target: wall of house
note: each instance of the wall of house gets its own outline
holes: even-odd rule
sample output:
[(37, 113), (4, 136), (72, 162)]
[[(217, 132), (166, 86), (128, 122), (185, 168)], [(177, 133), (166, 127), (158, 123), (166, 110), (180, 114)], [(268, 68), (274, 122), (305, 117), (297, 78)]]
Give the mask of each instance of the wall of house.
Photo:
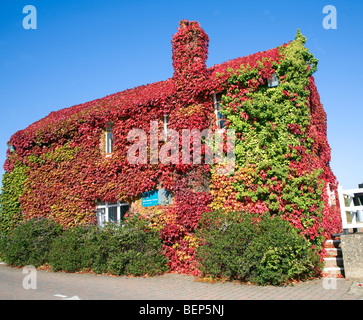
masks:
[[(22, 187), (17, 191), (22, 219), (40, 216), (53, 217), (67, 228), (79, 224), (96, 223), (96, 201), (113, 202), (117, 200), (131, 204), (131, 210), (141, 212), (160, 233), (164, 241), (164, 248), (172, 269), (181, 272), (196, 272), (194, 255), (198, 243), (194, 236), (201, 215), (208, 210), (245, 210), (258, 215), (264, 214), (281, 215), (303, 233), (313, 246), (321, 247), (325, 237), (340, 228), (339, 214), (334, 204), (330, 206), (326, 186), (335, 192), (337, 182), (329, 166), (330, 150), (326, 135), (326, 117), (312, 75), (316, 70), (317, 61), (304, 46), (305, 38), (298, 32), (295, 41), (267, 51), (236, 59), (207, 69), (205, 64), (208, 54), (208, 37), (197, 22), (182, 21), (172, 41), (174, 76), (169, 80), (139, 87), (53, 113), (12, 136), (10, 143), (16, 150), (9, 153), (4, 167), (9, 176), (17, 168), (22, 167)], [(150, 152), (146, 163), (130, 164), (127, 158), (127, 151), (134, 142), (127, 140), (128, 133), (135, 128), (144, 129), (150, 147), (151, 121), (157, 121), (160, 135), (163, 129), (163, 116), (169, 114), (169, 127), (179, 132), (184, 129), (216, 129), (213, 96), (215, 92), (221, 93), (221, 104), (226, 121), (226, 128), (234, 129), (236, 134), (234, 174), (220, 176), (216, 170), (218, 165), (151, 162)], [(141, 193), (161, 187), (169, 190), (173, 194), (172, 205), (146, 208), (142, 206)], [(105, 157), (102, 141), (107, 123), (111, 123), (114, 138), (112, 155)], [(280, 83), (274, 87), (268, 87), (267, 82), (274, 74)], [(161, 139), (158, 143), (158, 151), (166, 143)]]

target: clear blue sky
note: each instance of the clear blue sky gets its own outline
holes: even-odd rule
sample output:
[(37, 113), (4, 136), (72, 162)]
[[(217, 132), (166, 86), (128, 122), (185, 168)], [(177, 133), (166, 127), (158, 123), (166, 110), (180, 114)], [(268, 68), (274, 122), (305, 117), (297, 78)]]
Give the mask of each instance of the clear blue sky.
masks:
[[(363, 2), (359, 0), (322, 1), (318, 0), (296, 1), (267, 0), (253, 1), (236, 0), (212, 1), (187, 0), (179, 1), (118, 1), (106, 0), (100, 1), (0, 0), (0, 105), (1, 115), (0, 138), (0, 175), (4, 172), (2, 167), (6, 154), (6, 143), (12, 134), (56, 110), (85, 102), (140, 85), (171, 78), (173, 72), (171, 54), (171, 37), (177, 30), (180, 19), (197, 20), (210, 38), (208, 66), (234, 58), (269, 49), (294, 39), (297, 28), (308, 38), (306, 45), (319, 61), (318, 70), (315, 76), (320, 96), (328, 117), (328, 140), (332, 150), (331, 166), (340, 183), (346, 188), (353, 188), (363, 181), (363, 150), (362, 146), (363, 126), (363, 65), (362, 60)], [(322, 23), (324, 18), (323, 7), (330, 4), (337, 8), (337, 30), (324, 30)], [(24, 30), (22, 23), (25, 16), (22, 12), (25, 5), (34, 5), (37, 10), (37, 30)]]

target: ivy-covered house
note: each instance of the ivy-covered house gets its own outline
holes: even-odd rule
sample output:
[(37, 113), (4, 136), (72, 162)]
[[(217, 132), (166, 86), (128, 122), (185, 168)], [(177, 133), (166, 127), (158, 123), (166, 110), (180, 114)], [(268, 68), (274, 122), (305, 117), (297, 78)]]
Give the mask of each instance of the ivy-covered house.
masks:
[[(335, 200), (337, 182), (330, 167), (330, 148), (327, 141), (326, 114), (320, 101), (313, 74), (317, 69), (317, 61), (305, 46), (305, 38), (298, 30), (295, 40), (266, 51), (235, 59), (207, 68), (208, 36), (197, 22), (183, 20), (172, 40), (174, 76), (169, 79), (123, 91), (92, 101), (54, 112), (13, 135), (9, 142), (1, 199), (0, 223), (2, 232), (8, 232), (19, 220), (35, 217), (53, 217), (66, 228), (79, 224), (98, 223), (121, 220), (126, 212), (140, 212), (156, 226), (165, 242), (172, 269), (187, 272), (193, 263), (194, 241), (193, 233), (203, 212), (213, 210), (235, 211), (240, 210), (258, 214), (280, 215), (301, 231), (312, 244), (320, 246), (326, 237), (340, 228), (340, 218)], [(206, 142), (202, 138), (201, 163), (177, 161), (161, 162), (157, 152), (170, 146), (169, 131), (181, 132), (186, 129), (211, 130), (221, 132), (231, 129), (235, 131), (234, 150), (234, 167), (232, 173), (221, 175), (216, 172), (221, 163), (206, 163)], [(133, 162), (129, 161), (128, 153), (141, 136), (131, 140), (129, 134), (134, 129), (144, 130), (147, 141), (146, 158)], [(151, 144), (156, 144), (156, 155), (151, 152)], [(158, 137), (153, 139), (152, 130), (157, 130)], [(141, 149), (134, 154), (140, 156)]]

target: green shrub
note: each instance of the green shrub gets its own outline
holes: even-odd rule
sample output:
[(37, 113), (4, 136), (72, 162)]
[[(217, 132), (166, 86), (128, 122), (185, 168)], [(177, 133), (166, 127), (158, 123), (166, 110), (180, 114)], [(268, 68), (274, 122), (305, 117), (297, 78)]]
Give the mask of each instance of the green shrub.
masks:
[(197, 232), (197, 236), (201, 237), (205, 241), (204, 245), (198, 247), (197, 254), (201, 272), (214, 278), (235, 279), (244, 279), (245, 276), (243, 266), (243, 255), (245, 250), (255, 233), (255, 227), (252, 223), (251, 216), (247, 214), (235, 212), (227, 214), (221, 211), (205, 213), (200, 223), (200, 228)]
[(68, 272), (76, 272), (90, 267), (91, 254), (90, 251), (87, 247), (87, 240), (90, 233), (91, 233), (92, 227), (88, 226), (77, 226), (66, 230), (58, 238), (54, 239), (50, 249), (49, 260), (49, 264), (55, 272), (62, 270)]
[(212, 212), (203, 215), (197, 234), (205, 243), (197, 248), (199, 267), (202, 275), (229, 280), (249, 281), (261, 285), (280, 285), (293, 280), (303, 280), (317, 275), (321, 266), (319, 262), (320, 258), (319, 253), (312, 251), (310, 243), (288, 223), (278, 216), (272, 218), (268, 215), (264, 216), (260, 222), (255, 222), (254, 216), (246, 213), (234, 213)]
[(96, 226), (80, 227), (76, 227), (67, 230), (57, 239), (52, 244), (49, 262), (54, 271), (63, 270), (67, 272), (75, 272), (84, 269), (88, 269), (98, 273), (109, 273), (117, 275), (121, 275), (128, 274), (138, 276), (147, 274), (154, 275), (167, 271), (167, 266), (168, 260), (162, 253), (162, 242), (157, 231), (148, 228), (146, 220), (142, 219), (138, 216), (134, 216), (124, 223), (124, 225), (114, 224), (109, 224), (102, 228)]
[(0, 233), (0, 261), (4, 261), (5, 259), (5, 251), (8, 241), (7, 237), (4, 234)]
[[(157, 231), (149, 228), (147, 221), (138, 215), (134, 215), (122, 226), (107, 228), (103, 229), (100, 233), (100, 237), (105, 237), (102, 233), (111, 234), (106, 242), (99, 243), (98, 250), (95, 250), (94, 257), (93, 269), (96, 269), (96, 262), (99, 268), (101, 260), (104, 264), (103, 267), (110, 273), (118, 275), (132, 275), (139, 276), (147, 274), (152, 276), (163, 273), (168, 270), (167, 264), (168, 260), (162, 253), (162, 241)], [(103, 246), (107, 243), (107, 247)]]
[(128, 275), (128, 274), (136, 276), (141, 276), (146, 274), (150, 276), (154, 276), (166, 272), (168, 269), (167, 263), (168, 261), (166, 257), (160, 253), (152, 249), (146, 252), (142, 253), (134, 251), (129, 251), (128, 254), (129, 261), (126, 265), (124, 274)]
[(286, 221), (279, 217), (270, 218), (268, 216), (263, 218), (259, 225), (259, 232), (253, 239), (247, 248), (244, 256), (244, 260), (246, 265), (246, 271), (249, 275), (249, 279), (251, 282), (263, 285), (269, 284), (274, 285), (280, 285), (288, 282), (291, 280), (304, 280), (318, 275), (321, 267), (320, 262), (320, 255), (312, 250), (310, 245), (303, 235), (302, 235)]
[(7, 237), (3, 236), (2, 241), (3, 252), (5, 256), (5, 260), (9, 265), (18, 266), (32, 265), (36, 267), (40, 266), (48, 262), (48, 258), (51, 244), (53, 240), (61, 234), (63, 230), (61, 226), (52, 220), (43, 218), (35, 218), (30, 220), (21, 221), (17, 227)]
[(94, 225), (84, 226), (77, 226), (63, 231), (62, 227), (52, 220), (46, 218), (23, 221), (7, 236), (0, 234), (0, 258), (4, 258), (8, 264), (16, 266), (32, 265), (38, 267), (47, 263), (56, 271), (74, 272), (87, 269), (99, 273), (107, 272), (118, 275), (133, 275), (138, 276), (147, 274), (152, 275), (160, 274), (168, 270), (168, 260), (162, 253), (162, 241), (158, 232), (148, 227), (148, 222), (137, 215), (133, 215), (124, 225), (110, 224), (102, 229)]
[(113, 248), (116, 247), (119, 242), (116, 236), (117, 232), (118, 225), (109, 224), (102, 228), (102, 229), (97, 227), (91, 230), (88, 235), (86, 242), (87, 251), (90, 258), (89, 263), (89, 267), (96, 273), (104, 273), (108, 271), (108, 264), (109, 256), (112, 256)]

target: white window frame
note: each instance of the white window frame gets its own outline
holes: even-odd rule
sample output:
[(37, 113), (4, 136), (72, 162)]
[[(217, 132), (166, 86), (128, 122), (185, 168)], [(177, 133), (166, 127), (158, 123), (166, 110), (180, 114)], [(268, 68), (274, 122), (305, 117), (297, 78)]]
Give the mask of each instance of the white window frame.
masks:
[(267, 79), (267, 83), (269, 88), (277, 87), (279, 85), (279, 81), (277, 76), (276, 73), (273, 73), (270, 78)]
[(105, 131), (105, 149), (106, 157), (112, 156), (111, 155), (113, 151), (113, 125), (111, 122), (107, 122), (106, 124)]
[(222, 119), (220, 119), (219, 114), (220, 114), (220, 110), (222, 109), (220, 105), (220, 101), (217, 100), (217, 93), (213, 93), (213, 99), (215, 112), (216, 122), (217, 127), (222, 131), (225, 129), (225, 125), (224, 124), (222, 128), (221, 121), (226, 121), (225, 117)]
[(164, 141), (166, 142), (168, 138), (168, 130), (169, 116), (168, 114), (164, 114), (163, 122), (164, 126)]
[[(118, 201), (113, 203), (107, 202), (98, 203), (96, 211), (97, 219), (97, 224), (101, 227), (102, 227), (109, 222), (111, 222), (109, 216), (109, 208), (113, 208), (116, 207), (117, 209), (117, 215), (115, 223), (120, 223), (121, 219), (121, 207), (124, 206), (130, 206), (130, 204)], [(100, 214), (98, 210), (101, 210), (104, 209), (104, 214)]]
[(327, 183), (326, 191), (328, 196), (328, 202), (329, 206), (332, 206), (336, 204), (335, 194), (334, 190), (331, 190), (330, 185), (330, 183)]
[(111, 129), (105, 132), (105, 142), (106, 140), (105, 151), (108, 156), (109, 155), (112, 153), (113, 149), (113, 138), (112, 129)]

